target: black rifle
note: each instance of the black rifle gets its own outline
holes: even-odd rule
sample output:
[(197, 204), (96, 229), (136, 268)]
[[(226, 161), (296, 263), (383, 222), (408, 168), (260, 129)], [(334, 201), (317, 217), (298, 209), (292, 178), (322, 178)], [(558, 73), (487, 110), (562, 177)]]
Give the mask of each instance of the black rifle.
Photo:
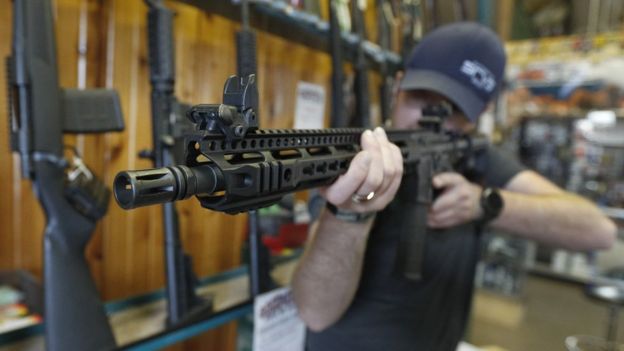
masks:
[(466, 1), (467, 0), (455, 0), (454, 4), (453, 4), (455, 12), (455, 17), (457, 21), (467, 21), (468, 19), (468, 7)]
[(427, 27), (428, 31), (430, 31), (436, 28), (437, 28), (440, 23), (438, 9), (438, 4), (436, 0), (427, 0), (427, 8), (429, 16), (428, 15), (427, 22), (428, 22)]
[[(173, 11), (164, 6), (162, 0), (146, 0), (148, 7), (148, 34), (151, 90), (152, 131), (153, 145), (152, 151), (142, 151), (140, 155), (152, 159), (155, 167), (169, 166), (183, 161), (183, 136), (194, 128), (183, 115), (190, 106), (179, 102), (174, 95), (175, 77), (175, 68), (173, 34)], [(197, 279), (192, 268), (192, 258), (184, 252), (181, 244), (177, 211), (174, 203), (165, 203), (162, 208), (166, 273), (167, 325), (172, 326), (182, 324), (209, 315), (212, 311), (212, 302), (196, 296)]]
[(366, 39), (365, 21), (363, 12), (358, 5), (358, 0), (351, 0), (351, 8), (352, 26), (353, 32), (357, 35), (358, 39), (353, 64), (355, 75), (354, 83), (355, 101), (355, 107), (354, 112), (356, 117), (358, 118), (357, 125), (366, 128), (371, 126), (370, 115), (369, 87), (368, 78), (368, 66), (364, 51), (364, 43)]
[[(219, 104), (194, 106), (187, 114), (196, 126), (196, 133), (187, 137), (187, 150), (186, 165), (146, 170), (120, 172), (114, 180), (114, 193), (119, 205), (125, 209), (186, 199), (194, 195), (204, 208), (234, 214), (275, 204), (286, 194), (330, 184), (348, 169), (349, 163), (360, 149), (360, 136), (364, 129), (346, 128), (311, 130), (258, 130), (257, 120), (248, 118), (253, 113), (245, 103), (249, 88), (236, 76), (231, 76), (225, 84), (224, 100), (239, 101), (235, 105)], [(387, 130), (388, 138), (401, 149), (405, 165), (405, 174), (418, 175), (418, 202), (421, 206), (421, 216), (426, 216), (427, 207), (433, 200), (431, 177), (438, 172), (452, 169), (462, 171), (475, 169), (477, 157), (489, 144), (481, 135), (469, 138), (444, 133), (440, 128), (442, 116), (450, 114), (448, 108), (439, 106), (427, 110), (422, 121), (423, 130)], [(426, 221), (415, 222), (420, 228), (403, 237), (397, 265), (404, 276), (414, 279), (420, 276), (426, 230)]]
[(342, 52), (342, 46), (341, 27), (339, 22), (337, 13), (338, 11), (337, 7), (338, 5), (336, 0), (331, 0), (328, 2), (329, 10), (329, 42), (332, 70), (332, 86), (331, 117), (331, 127), (347, 127), (347, 120), (344, 101), (344, 78)]
[[(391, 118), (391, 114), (392, 110), (391, 106), (392, 96), (393, 77), (389, 67), (388, 57), (386, 56), (380, 64), (380, 69), (381, 83), (379, 87), (380, 101), (380, 108), (382, 124)], [(387, 0), (377, 0), (378, 41), (383, 52), (388, 52), (390, 48), (391, 37), (390, 20), (391, 13), (387, 13), (392, 10), (389, 3)]]
[(12, 55), (7, 59), (9, 102), (10, 134), (12, 150), (20, 154), (22, 177), (31, 180), (46, 217), (44, 240), (44, 307), (46, 348), (50, 350), (98, 350), (115, 348), (115, 340), (104, 309), (84, 255), (85, 248), (92, 236), (96, 223), (106, 212), (111, 193), (102, 182), (76, 157), (71, 161), (64, 157), (63, 133), (91, 133), (123, 130), (124, 126), (118, 95), (112, 90), (82, 90), (60, 89), (58, 81), (56, 47), (54, 26), (50, 1), (30, 0), (14, 0), (13, 5)]
[(401, 56), (405, 62), (413, 48), (420, 38), (423, 25), (422, 24), (424, 17), (424, 10), (422, 5), (422, 1), (414, 0), (402, 0), (399, 9), (402, 19), (402, 33)]
[[(246, 114), (247, 118), (253, 118), (252, 124), (257, 124), (259, 116), (259, 102), (257, 88), (256, 36), (250, 25), (250, 12), (248, 0), (241, 0), (241, 29), (236, 33), (237, 53), (237, 73), (239, 77), (245, 77), (241, 82), (241, 86), (246, 86), (247, 90), (246, 101), (243, 103), (247, 111), (254, 112), (251, 114)], [(270, 275), (270, 254), (268, 248), (261, 242), (261, 234), (259, 228), (259, 216), (257, 211), (251, 210), (248, 215), (249, 230), (248, 237), (250, 292), (252, 298), (262, 293), (270, 290), (276, 285), (273, 281)], [(236, 104), (236, 95), (235, 93), (233, 103)]]

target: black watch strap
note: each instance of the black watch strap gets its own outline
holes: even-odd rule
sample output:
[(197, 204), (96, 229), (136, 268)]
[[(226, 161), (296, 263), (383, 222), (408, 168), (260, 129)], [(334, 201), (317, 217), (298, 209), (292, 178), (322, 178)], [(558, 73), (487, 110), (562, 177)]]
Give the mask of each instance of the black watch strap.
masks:
[(375, 216), (376, 212), (371, 212), (361, 213), (343, 210), (338, 208), (334, 205), (326, 201), (326, 208), (337, 218), (343, 221), (353, 223), (362, 223)]
[(498, 189), (492, 187), (488, 187), (483, 189), (480, 200), (480, 204), (483, 214), (480, 220), (481, 224), (486, 224), (499, 216), (504, 206), (504, 202), (502, 197)]

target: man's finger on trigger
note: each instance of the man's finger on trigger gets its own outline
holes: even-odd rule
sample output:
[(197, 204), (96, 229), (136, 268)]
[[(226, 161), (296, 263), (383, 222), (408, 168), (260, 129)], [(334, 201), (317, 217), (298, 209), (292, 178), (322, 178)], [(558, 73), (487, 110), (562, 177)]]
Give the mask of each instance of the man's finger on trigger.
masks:
[(362, 184), (368, 176), (372, 159), (371, 153), (366, 151), (362, 151), (353, 158), (346, 173), (339, 177), (326, 191), (326, 197), (329, 202), (335, 204), (341, 204), (350, 198), (353, 194)]

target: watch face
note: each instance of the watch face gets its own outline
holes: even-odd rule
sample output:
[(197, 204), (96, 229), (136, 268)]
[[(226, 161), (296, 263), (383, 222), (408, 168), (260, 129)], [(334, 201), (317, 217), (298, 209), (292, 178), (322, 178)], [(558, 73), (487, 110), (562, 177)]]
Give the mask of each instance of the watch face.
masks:
[(485, 195), (486, 203), (490, 210), (495, 211), (499, 211), (502, 209), (503, 205), (503, 200), (500, 194), (496, 189), (488, 188), (488, 192), (483, 195)]
[(497, 217), (500, 213), (504, 205), (504, 201), (502, 197), (496, 188), (487, 188), (483, 190), (481, 200), (481, 206), (483, 210), (483, 221), (489, 221)]

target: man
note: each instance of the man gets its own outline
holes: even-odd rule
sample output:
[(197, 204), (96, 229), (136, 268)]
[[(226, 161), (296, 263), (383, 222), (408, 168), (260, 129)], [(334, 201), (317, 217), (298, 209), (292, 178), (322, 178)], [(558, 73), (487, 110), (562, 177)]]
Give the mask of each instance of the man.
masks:
[[(494, 228), (515, 233), (521, 237), (572, 250), (608, 249), (614, 241), (616, 228), (591, 202), (565, 191), (496, 150), (489, 149), (484, 177), (472, 183), (458, 173), (441, 173), (432, 178), (433, 186), (441, 191), (428, 212), (427, 225), (435, 231), (428, 236), (422, 279), (418, 281), (407, 280), (393, 273), (398, 240), (406, 219), (415, 215), (414, 194), (408, 189), (413, 179), (402, 179), (402, 158), (398, 148), (389, 142), (383, 130), (379, 128), (362, 134), (362, 151), (356, 155), (346, 173), (322, 192), (328, 204), (312, 227), (310, 240), (293, 279), (293, 294), (301, 316), (309, 329), (307, 346), (310, 351), (353, 350), (454, 350), (464, 333), (472, 296), (473, 282), (479, 247), (477, 224), (486, 221)], [(446, 100), (460, 110), (445, 122), (445, 129), (470, 132), (501, 84), (505, 63), (504, 49), (495, 34), (485, 27), (474, 23), (458, 23), (439, 28), (426, 36), (416, 48), (407, 62), (405, 75), (401, 78), (393, 120), (394, 128), (417, 128), (423, 105)], [(493, 196), (502, 202), (498, 208), (482, 207), (481, 199)]]

